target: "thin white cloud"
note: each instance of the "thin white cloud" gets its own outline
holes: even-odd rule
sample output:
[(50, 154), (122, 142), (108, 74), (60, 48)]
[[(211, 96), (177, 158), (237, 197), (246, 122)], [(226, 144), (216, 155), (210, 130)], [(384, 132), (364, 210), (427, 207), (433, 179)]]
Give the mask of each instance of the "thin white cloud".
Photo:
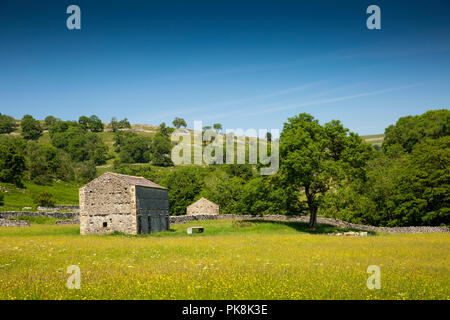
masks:
[(321, 83), (320, 81), (308, 83), (297, 87), (290, 88), (269, 93), (257, 96), (250, 97), (239, 99), (223, 101), (205, 106), (189, 108), (179, 109), (175, 111), (169, 112), (163, 114), (159, 114), (155, 119), (160, 119), (170, 117), (183, 115), (195, 113), (195, 112), (211, 110), (211, 108), (224, 106), (238, 104), (255, 100), (283, 95), (308, 89)]
[(258, 110), (254, 110), (254, 108), (249, 108), (246, 110), (252, 110), (251, 112), (243, 113), (242, 110), (237, 110), (226, 113), (208, 115), (206, 118), (216, 119), (225, 117), (233, 115), (238, 115), (241, 117), (250, 116), (279, 111), (299, 108), (308, 106), (325, 104), (354, 99), (362, 97), (376, 95), (406, 89), (418, 86), (420, 84), (413, 84), (409, 85), (389, 88), (373, 91), (368, 92), (364, 92), (356, 94), (324, 99), (314, 100), (303, 103), (298, 104), (294, 104), (282, 106), (276, 105), (259, 107)]
[(274, 112), (278, 111), (298, 108), (307, 106), (324, 104), (336, 102), (358, 98), (362, 97), (376, 95), (396, 91), (402, 90), (418, 86), (418, 84), (409, 85), (405, 86), (395, 87), (379, 90), (351, 95), (326, 99), (315, 100), (300, 104), (298, 104), (283, 106), (261, 110), (252, 114), (258, 114), (263, 113)]

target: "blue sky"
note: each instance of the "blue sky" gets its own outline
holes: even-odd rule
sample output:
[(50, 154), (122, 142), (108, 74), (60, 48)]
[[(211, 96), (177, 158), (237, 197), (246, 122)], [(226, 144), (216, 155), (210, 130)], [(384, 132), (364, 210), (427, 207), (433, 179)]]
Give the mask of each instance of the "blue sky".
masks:
[[(68, 120), (77, 119), (81, 115), (95, 114), (107, 122), (113, 115), (120, 119), (126, 117), (133, 123), (159, 124), (164, 121), (169, 124), (176, 115), (185, 118), (191, 128), (194, 120), (202, 120), (204, 125), (220, 122), (226, 128), (281, 128), (287, 118), (302, 112), (311, 113), (323, 123), (332, 119), (339, 119), (350, 129), (361, 134), (381, 133), (401, 116), (424, 113), (428, 109), (448, 108), (450, 100), (450, 3), (446, 1), (272, 1), (256, 0), (172, 1), (79, 1), (41, 1), (1, 0), (0, 8), (0, 112), (19, 118), (28, 113), (40, 119), (50, 114)], [(81, 30), (70, 31), (66, 27), (66, 7), (75, 3), (81, 7)], [(365, 8), (376, 3), (381, 9), (381, 30), (367, 30)]]

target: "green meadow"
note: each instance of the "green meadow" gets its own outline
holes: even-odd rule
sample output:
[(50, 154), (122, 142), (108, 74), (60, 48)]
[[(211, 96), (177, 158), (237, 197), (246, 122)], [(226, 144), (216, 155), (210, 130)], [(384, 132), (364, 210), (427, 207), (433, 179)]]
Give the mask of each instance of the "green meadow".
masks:
[[(446, 299), (450, 299), (449, 234), (373, 234), (366, 237), (337, 237), (329, 234), (345, 230), (321, 225), (313, 234), (304, 223), (281, 222), (216, 220), (172, 225), (170, 232), (133, 236), (120, 234), (80, 236), (78, 226), (62, 226), (32, 223), (30, 228), (0, 228), (0, 299)], [(381, 273), (381, 289), (367, 289), (366, 282), (369, 276), (366, 268), (371, 265), (379, 266)], [(77, 265), (81, 273), (81, 289), (68, 290), (66, 283), (68, 278), (67, 267)], [(187, 235), (185, 229), (190, 226), (205, 226), (205, 234)]]

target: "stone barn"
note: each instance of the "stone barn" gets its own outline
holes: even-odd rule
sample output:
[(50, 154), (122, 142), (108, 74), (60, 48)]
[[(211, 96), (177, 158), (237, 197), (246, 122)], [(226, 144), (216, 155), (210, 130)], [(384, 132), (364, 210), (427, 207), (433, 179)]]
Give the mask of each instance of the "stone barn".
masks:
[(215, 204), (214, 202), (210, 201), (207, 199), (202, 197), (202, 198), (188, 206), (187, 209), (187, 215), (219, 215), (219, 205)]
[(169, 222), (168, 189), (144, 178), (107, 172), (85, 185), (79, 189), (80, 213), (80, 234), (111, 233), (115, 231), (131, 234), (143, 234), (153, 232), (169, 230)]

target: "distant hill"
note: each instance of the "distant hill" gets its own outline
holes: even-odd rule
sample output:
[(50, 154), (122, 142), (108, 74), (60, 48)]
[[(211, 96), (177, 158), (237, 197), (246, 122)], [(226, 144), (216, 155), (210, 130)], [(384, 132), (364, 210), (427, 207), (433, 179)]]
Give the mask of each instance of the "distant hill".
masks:
[(382, 144), (384, 139), (384, 134), (377, 134), (373, 135), (369, 135), (361, 136), (365, 141), (369, 143), (373, 146), (377, 145), (377, 146), (381, 147)]

